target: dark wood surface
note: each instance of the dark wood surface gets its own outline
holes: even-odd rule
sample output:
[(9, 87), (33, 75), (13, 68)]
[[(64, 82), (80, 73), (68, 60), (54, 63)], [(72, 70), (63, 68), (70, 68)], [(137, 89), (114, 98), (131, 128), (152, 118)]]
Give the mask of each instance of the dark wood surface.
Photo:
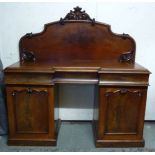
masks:
[(112, 32), (109, 25), (103, 23), (97, 22), (93, 19), (85, 12), (77, 7), (63, 18), (60, 21), (51, 23), (45, 25), (43, 32), (36, 34), (29, 33), (21, 38), (19, 44), (19, 49), (20, 61), (8, 67), (4, 70), (5, 74), (5, 80), (7, 97), (7, 101), (9, 125), (9, 137), (8, 144), (13, 145), (56, 145), (59, 126), (60, 122), (59, 113), (59, 84), (63, 83), (90, 84), (95, 84), (94, 97), (95, 95), (94, 106), (93, 123), (95, 139), (95, 143), (97, 147), (115, 147), (144, 146), (143, 132), (146, 101), (148, 82), (150, 71), (135, 62), (136, 43), (133, 38), (126, 34), (116, 34)]
[(42, 62), (49, 62), (56, 61), (64, 62), (72, 60), (93, 60), (110, 61), (114, 61), (116, 62), (121, 61), (122, 54), (129, 52), (133, 53), (133, 57), (131, 61), (135, 62), (134, 61), (135, 57), (135, 44), (134, 40), (130, 37), (125, 35), (117, 35), (111, 32), (110, 27), (101, 23), (97, 23), (93, 26), (88, 22), (83, 21), (79, 21), (71, 22), (69, 21), (63, 25), (58, 22), (53, 23), (45, 25), (45, 29), (42, 33), (36, 34), (32, 34), (32, 37), (25, 36), (21, 38), (20, 43), (20, 60), (24, 62), (23, 52), (29, 52), (33, 53), (34, 57), (33, 61)]

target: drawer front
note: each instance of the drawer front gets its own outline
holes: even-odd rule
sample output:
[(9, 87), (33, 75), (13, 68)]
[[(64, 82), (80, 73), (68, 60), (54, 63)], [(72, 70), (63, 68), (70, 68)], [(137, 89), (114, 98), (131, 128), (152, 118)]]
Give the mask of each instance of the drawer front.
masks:
[(85, 84), (94, 84), (98, 83), (98, 77), (96, 72), (91, 73), (93, 72), (56, 72), (54, 76), (54, 78), (53, 82), (56, 83), (70, 83)]
[(34, 73), (36, 74), (30, 73), (7, 73), (5, 76), (5, 84), (22, 84), (22, 85), (26, 84), (41, 85), (51, 85), (52, 83), (53, 74), (41, 74), (37, 73), (39, 74)]
[(114, 73), (109, 73), (107, 74), (100, 74), (99, 77), (99, 85), (103, 85), (108, 86), (108, 85), (110, 86), (114, 85), (119, 86), (146, 86), (148, 85), (148, 81), (149, 75), (147, 74), (124, 74), (120, 73), (122, 74)]

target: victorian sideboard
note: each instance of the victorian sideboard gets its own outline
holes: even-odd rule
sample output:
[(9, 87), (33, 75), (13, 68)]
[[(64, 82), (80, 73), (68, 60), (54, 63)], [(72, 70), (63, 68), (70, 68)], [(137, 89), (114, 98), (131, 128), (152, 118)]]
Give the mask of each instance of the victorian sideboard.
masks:
[(97, 147), (140, 147), (144, 146), (143, 132), (148, 82), (150, 72), (146, 69), (135, 62), (136, 44), (133, 38), (127, 34), (116, 34), (111, 31), (110, 25), (98, 22), (93, 19), (84, 11), (80, 7), (76, 7), (65, 16), (58, 21), (46, 24), (43, 31), (37, 34), (29, 33), (23, 36), (19, 42), (19, 49), (20, 61), (8, 67), (4, 71), (6, 88), (9, 128), (8, 145), (56, 145), (61, 119), (59, 116), (59, 89), (61, 89), (61, 84), (65, 83), (70, 84), (88, 84), (95, 85), (94, 90), (94, 110), (92, 123), (94, 135), (95, 143)]

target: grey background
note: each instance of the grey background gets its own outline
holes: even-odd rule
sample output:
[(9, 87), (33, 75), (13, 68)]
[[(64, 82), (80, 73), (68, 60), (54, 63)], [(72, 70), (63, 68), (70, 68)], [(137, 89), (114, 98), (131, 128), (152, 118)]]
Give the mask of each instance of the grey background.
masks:
[(0, 135), (3, 135), (7, 133), (7, 118), (6, 107), (4, 95), (4, 84), (3, 80), (4, 76), (3, 75), (3, 70), (2, 72), (3, 68), (2, 63), (0, 59)]

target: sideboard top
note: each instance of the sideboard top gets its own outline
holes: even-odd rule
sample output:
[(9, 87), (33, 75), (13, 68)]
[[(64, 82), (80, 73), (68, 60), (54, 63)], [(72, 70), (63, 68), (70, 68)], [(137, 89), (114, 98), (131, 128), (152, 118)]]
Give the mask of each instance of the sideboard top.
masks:
[(93, 61), (86, 60), (82, 61), (70, 61), (65, 63), (59, 62), (55, 62), (53, 61), (51, 65), (51, 62), (47, 63), (30, 63), (32, 62), (27, 63), (23, 63), (17, 62), (10, 66), (5, 69), (5, 73), (13, 72), (30, 73), (46, 73), (65, 72), (87, 72), (106, 73), (120, 73), (143, 74), (150, 74), (149, 70), (148, 70), (142, 66), (136, 63), (132, 64), (126, 63), (112, 63), (108, 62), (104, 63), (101, 61)]

